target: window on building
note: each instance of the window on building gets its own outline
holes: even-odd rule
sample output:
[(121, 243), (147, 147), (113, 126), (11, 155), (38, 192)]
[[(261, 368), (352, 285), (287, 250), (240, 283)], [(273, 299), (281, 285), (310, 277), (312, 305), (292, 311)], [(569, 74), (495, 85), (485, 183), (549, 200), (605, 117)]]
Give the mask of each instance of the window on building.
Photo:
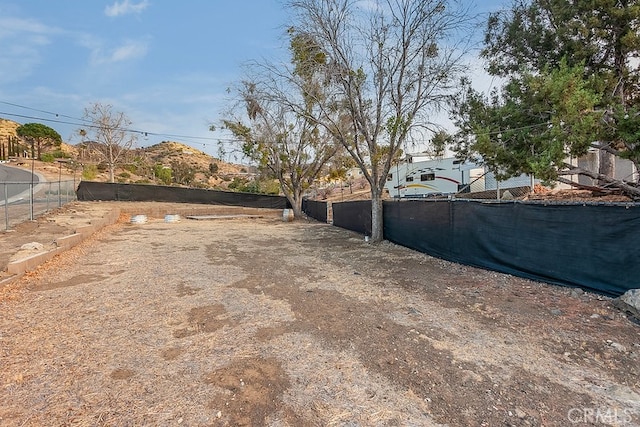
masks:
[(431, 173), (424, 173), (426, 174), (421, 174), (420, 180), (423, 181), (431, 181), (435, 180), (435, 174)]
[(406, 179), (407, 182), (413, 182), (414, 178), (413, 176), (407, 176)]
[(392, 173), (389, 173), (387, 177), (387, 181), (392, 181), (393, 175)]

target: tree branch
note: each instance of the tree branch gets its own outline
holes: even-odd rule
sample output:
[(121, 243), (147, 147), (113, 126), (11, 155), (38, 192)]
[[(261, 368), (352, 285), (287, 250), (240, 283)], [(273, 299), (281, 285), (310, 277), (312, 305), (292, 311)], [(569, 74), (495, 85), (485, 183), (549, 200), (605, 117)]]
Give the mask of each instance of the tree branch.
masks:
[(634, 198), (640, 198), (640, 188), (629, 184), (621, 180), (618, 180), (602, 174), (567, 164), (564, 165), (568, 169), (557, 172), (560, 175), (583, 175), (602, 182), (606, 182), (611, 187), (616, 188), (621, 190), (628, 195)]

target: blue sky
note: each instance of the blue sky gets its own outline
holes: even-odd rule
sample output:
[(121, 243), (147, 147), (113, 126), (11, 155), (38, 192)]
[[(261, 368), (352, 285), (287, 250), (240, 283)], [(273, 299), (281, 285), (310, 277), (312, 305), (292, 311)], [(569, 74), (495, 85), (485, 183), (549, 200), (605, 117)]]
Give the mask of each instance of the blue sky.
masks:
[[(217, 155), (217, 135), (208, 130), (209, 125), (217, 122), (228, 101), (227, 88), (240, 79), (242, 64), (251, 60), (283, 58), (287, 55), (286, 41), (283, 36), (287, 16), (280, 0), (109, 0), (105, 1), (61, 0), (0, 0), (0, 116), (20, 123), (41, 122), (57, 130), (65, 141), (79, 142), (75, 135), (85, 108), (94, 102), (111, 104), (115, 110), (124, 112), (133, 122), (132, 128), (150, 134), (147, 139), (140, 138), (138, 145), (150, 145), (166, 140), (181, 141), (213, 155)], [(485, 11), (498, 1), (479, 1)]]

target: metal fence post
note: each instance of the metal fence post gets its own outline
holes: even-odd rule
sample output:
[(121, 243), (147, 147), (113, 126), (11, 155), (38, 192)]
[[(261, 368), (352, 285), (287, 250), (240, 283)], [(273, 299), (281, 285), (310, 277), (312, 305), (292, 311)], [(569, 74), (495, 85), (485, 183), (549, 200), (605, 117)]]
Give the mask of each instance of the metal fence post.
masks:
[(5, 211), (5, 229), (9, 231), (9, 222), (8, 203), (8, 190), (7, 183), (4, 183), (4, 191)]
[(61, 168), (62, 164), (63, 163), (59, 162), (59, 170), (58, 189), (58, 207), (59, 209), (62, 205), (61, 194)]
[(530, 176), (530, 194), (535, 194), (535, 177), (532, 173)]
[(30, 209), (30, 220), (33, 221), (34, 219), (34, 184), (33, 179), (32, 177), (32, 181), (30, 184), (30, 197), (29, 201)]

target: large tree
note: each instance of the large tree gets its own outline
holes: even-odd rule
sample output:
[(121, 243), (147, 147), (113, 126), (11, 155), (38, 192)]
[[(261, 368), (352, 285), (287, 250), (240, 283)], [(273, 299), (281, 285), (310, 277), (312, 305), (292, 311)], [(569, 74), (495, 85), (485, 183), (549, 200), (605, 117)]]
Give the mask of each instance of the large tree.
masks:
[(116, 112), (111, 105), (97, 102), (85, 108), (84, 119), (88, 125), (78, 131), (84, 141), (90, 149), (96, 153), (108, 166), (110, 183), (115, 181), (115, 168), (124, 158), (126, 154), (133, 146), (137, 140), (136, 133), (131, 130), (132, 121), (122, 112)]
[(331, 135), (290, 108), (286, 104), (279, 102), (283, 93), (277, 93), (275, 102), (268, 86), (244, 81), (239, 92), (246, 108), (247, 124), (237, 119), (224, 119), (223, 126), (232, 132), (240, 142), (243, 155), (256, 162), (260, 169), (269, 171), (271, 175), (278, 179), (282, 191), (291, 204), (295, 217), (301, 217), (303, 195), (322, 171), (324, 166), (336, 151), (336, 145)]
[(320, 126), (312, 119), (320, 105), (318, 100), (323, 98), (323, 86), (317, 77), (319, 67), (324, 63), (324, 57), (318, 49), (309, 39), (290, 31), (290, 63), (276, 64), (267, 62), (255, 63), (247, 67), (247, 78), (236, 87), (236, 106), (223, 121), (223, 127), (232, 132), (240, 143), (242, 154), (257, 163), (261, 170), (278, 179), (282, 191), (292, 206), (295, 218), (302, 215), (302, 199), (305, 192), (320, 174), (328, 160), (336, 153), (338, 147), (332, 133)]
[[(608, 186), (620, 187), (620, 182), (614, 179), (614, 155), (634, 161), (637, 169), (640, 158), (640, 145), (636, 142), (637, 137), (627, 132), (637, 122), (638, 82), (639, 77), (637, 59), (640, 52), (640, 1), (636, 0), (515, 0), (511, 8), (491, 15), (487, 25), (483, 55), (488, 61), (488, 70), (491, 74), (506, 78), (505, 92), (511, 92), (515, 86), (535, 84), (539, 79), (562, 78), (558, 72), (563, 66), (574, 70), (572, 82), (593, 93), (598, 98), (592, 108), (583, 110), (582, 117), (591, 124), (591, 147), (598, 149), (600, 154), (600, 171), (588, 171), (564, 165), (556, 171), (560, 174), (585, 174)], [(566, 99), (556, 99), (555, 104), (546, 103), (549, 108), (543, 117), (537, 118), (550, 124), (563, 108), (571, 108)], [(497, 114), (492, 126), (503, 134), (522, 126), (523, 122), (505, 120), (499, 121)], [(534, 111), (543, 99), (524, 99), (520, 108), (522, 113)], [(502, 167), (516, 171), (506, 156)], [(515, 150), (510, 155), (516, 161), (525, 153)], [(548, 149), (558, 142), (548, 138)], [(587, 149), (566, 154), (584, 154)], [(507, 95), (503, 100), (505, 106), (510, 102)], [(490, 153), (480, 150), (480, 154), (490, 157)], [(592, 120), (594, 113), (599, 116), (599, 120)], [(581, 68), (581, 76), (574, 73)], [(580, 120), (579, 113), (573, 118)], [(476, 102), (478, 97), (469, 97)]]
[[(603, 131), (602, 116), (595, 108), (601, 98), (589, 88), (583, 77), (583, 66), (570, 67), (562, 61), (559, 68), (539, 74), (525, 73), (518, 78), (511, 79), (500, 91), (496, 91), (489, 97), (472, 90), (469, 83), (456, 105), (457, 144), (455, 150), (463, 157), (482, 162), (500, 178), (504, 179), (522, 174), (532, 174), (545, 181), (567, 181), (560, 175), (577, 173), (576, 168), (566, 162), (568, 157), (576, 158), (585, 155)], [(473, 158), (479, 154), (481, 158)]]
[(46, 147), (61, 147), (62, 139), (59, 133), (53, 129), (45, 125), (38, 123), (28, 123), (18, 127), (15, 134), (24, 139), (27, 143), (31, 145), (31, 156), (39, 159), (41, 158), (42, 150)]
[(316, 44), (324, 57), (325, 87), (322, 99), (316, 100), (322, 107), (310, 118), (332, 133), (352, 157), (370, 184), (372, 204), (372, 242), (383, 240), (383, 218), (382, 199), (384, 187), (390, 167), (412, 136), (423, 135), (436, 129), (436, 113), (445, 105), (459, 74), (464, 71), (463, 60), (466, 49), (462, 41), (469, 31), (470, 18), (463, 2), (436, 0), (382, 0), (370, 2), (361, 2), (350, 0), (289, 0), (289, 6), (296, 19), (295, 31)]

